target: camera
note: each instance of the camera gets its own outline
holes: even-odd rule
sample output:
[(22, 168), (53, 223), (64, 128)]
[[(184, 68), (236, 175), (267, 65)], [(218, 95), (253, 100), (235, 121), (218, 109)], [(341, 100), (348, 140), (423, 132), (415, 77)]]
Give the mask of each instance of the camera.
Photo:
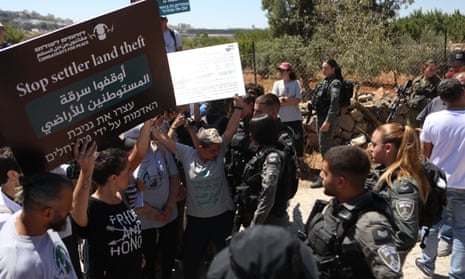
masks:
[(191, 118), (191, 113), (188, 111), (184, 111), (182, 114), (182, 115), (184, 119), (188, 119)]
[(195, 121), (192, 117), (191, 113), (188, 111), (186, 111), (182, 113), (182, 117), (187, 121), (190, 126), (195, 126)]

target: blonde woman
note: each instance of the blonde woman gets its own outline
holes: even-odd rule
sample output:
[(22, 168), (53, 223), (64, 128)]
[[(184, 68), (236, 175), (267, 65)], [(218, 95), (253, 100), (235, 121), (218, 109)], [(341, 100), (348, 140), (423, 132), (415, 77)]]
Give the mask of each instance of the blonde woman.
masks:
[(370, 150), (373, 162), (381, 165), (375, 171), (379, 177), (375, 185), (374, 189), (389, 202), (393, 211), (394, 221), (397, 227), (395, 235), (395, 242), (403, 263), (408, 252), (412, 249), (416, 242), (418, 236), (419, 226), (419, 204), (426, 201), (429, 189), (429, 185), (427, 179), (423, 174), (420, 153), (420, 145), (418, 137), (414, 129), (408, 126), (404, 126), (398, 123), (390, 123), (379, 126), (373, 133), (371, 140), (371, 146)]

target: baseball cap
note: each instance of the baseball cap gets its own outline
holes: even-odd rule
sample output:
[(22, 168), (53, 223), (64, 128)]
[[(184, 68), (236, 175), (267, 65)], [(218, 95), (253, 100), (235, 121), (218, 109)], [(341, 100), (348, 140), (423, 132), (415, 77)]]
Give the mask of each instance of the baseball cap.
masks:
[(4, 26), (0, 21), (0, 28), (4, 28)]
[(201, 129), (198, 134), (198, 138), (202, 143), (207, 145), (212, 144), (218, 144), (222, 143), (222, 138), (219, 134), (218, 130), (215, 128), (208, 128), (206, 129)]
[(449, 61), (447, 65), (449, 67), (461, 66), (465, 65), (465, 51), (460, 49), (459, 49), (452, 51), (450, 54)]
[(278, 69), (284, 70), (288, 70), (292, 68), (292, 65), (288, 62), (284, 62), (280, 64), (277, 68)]
[(316, 265), (311, 249), (284, 228), (276, 226), (264, 225), (256, 225), (238, 233), (233, 236), (228, 247), (224, 248), (213, 260), (208, 271), (207, 278), (212, 279), (222, 278), (227, 279), (262, 278), (272, 279), (291, 278), (304, 278), (302, 279), (318, 278), (318, 273)]

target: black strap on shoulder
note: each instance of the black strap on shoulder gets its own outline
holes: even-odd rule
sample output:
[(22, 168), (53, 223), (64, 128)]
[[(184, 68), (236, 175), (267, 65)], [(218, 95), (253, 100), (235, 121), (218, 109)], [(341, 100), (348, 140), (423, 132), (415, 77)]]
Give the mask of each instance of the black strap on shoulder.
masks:
[(173, 30), (170, 28), (168, 28), (169, 32), (170, 32), (171, 36), (173, 39), (175, 47), (175, 52), (177, 49), (177, 45), (176, 36), (174, 30)]
[(390, 224), (394, 231), (398, 231), (398, 228), (394, 221), (394, 217), (392, 209), (385, 199), (375, 192), (371, 192), (371, 199), (366, 199), (363, 203), (359, 204), (357, 209), (350, 212), (350, 217), (346, 218), (340, 218), (344, 220), (344, 226), (343, 235), (337, 237), (337, 241), (342, 241), (345, 236), (349, 234), (355, 227), (356, 222), (357, 222), (361, 215), (368, 212), (375, 211), (381, 214), (387, 218)]

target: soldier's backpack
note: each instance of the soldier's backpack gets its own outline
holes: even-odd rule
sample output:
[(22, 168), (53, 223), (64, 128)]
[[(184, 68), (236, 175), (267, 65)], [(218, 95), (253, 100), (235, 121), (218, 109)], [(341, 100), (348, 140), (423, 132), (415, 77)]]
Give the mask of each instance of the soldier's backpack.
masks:
[[(445, 173), (438, 167), (432, 163), (427, 161), (422, 161), (422, 167), (423, 173), (426, 177), (429, 183), (430, 188), (428, 197), (425, 203), (420, 203), (419, 208), (419, 227), (425, 226), (425, 233), (424, 233), (420, 244), (421, 248), (425, 248), (424, 239), (428, 236), (430, 228), (438, 223), (442, 218), (443, 210), (447, 203), (446, 190), (446, 185), (447, 185)], [(379, 178), (377, 173), (371, 173), (367, 179), (365, 185), (369, 190), (374, 188)]]
[(280, 177), (278, 185), (282, 185), (286, 188), (285, 192), (287, 199), (292, 199), (295, 195), (297, 191), (298, 187), (299, 181), (297, 173), (298, 161), (296, 152), (295, 148), (294, 137), (294, 132), (291, 127), (286, 126), (284, 131), (282, 130), (279, 136), (278, 141), (278, 149), (282, 162)]
[(354, 85), (352, 81), (350, 80), (344, 80), (342, 84), (342, 88), (340, 97), (339, 102), (340, 107), (345, 107), (350, 105), (351, 98), (353, 97), (354, 91)]
[[(330, 104), (330, 95), (328, 91), (330, 83), (326, 81), (322, 84), (319, 84), (315, 90), (312, 100), (313, 109), (320, 110), (324, 111), (329, 108)], [(339, 107), (346, 107), (350, 105), (354, 92), (354, 83), (350, 80), (343, 80), (339, 100)]]
[(442, 219), (443, 211), (444, 207), (447, 205), (446, 188), (447, 185), (446, 176), (442, 169), (441, 169), (429, 161), (425, 161), (422, 163), (423, 171), (428, 180), (430, 187), (428, 198), (424, 204), (420, 203), (419, 226), (426, 226), (425, 232), (421, 240), (420, 247), (423, 248), (425, 247), (424, 241), (429, 233), (430, 227), (434, 226)]
[[(235, 196), (235, 202), (237, 206), (236, 218), (235, 222), (238, 229), (241, 224), (245, 226), (249, 225), (257, 206), (258, 198), (261, 188), (261, 170), (267, 156), (272, 152), (276, 152), (279, 154), (281, 161), (281, 165), (280, 174), (278, 180), (278, 187), (276, 195), (277, 198), (283, 198), (287, 200), (293, 198), (297, 191), (299, 180), (297, 174), (297, 158), (295, 150), (292, 143), (284, 139), (280, 138), (279, 143), (275, 148), (269, 148), (260, 152), (248, 162), (244, 170), (243, 177), (247, 184), (236, 187), (237, 192)], [(283, 133), (280, 137), (288, 137), (288, 133)]]

